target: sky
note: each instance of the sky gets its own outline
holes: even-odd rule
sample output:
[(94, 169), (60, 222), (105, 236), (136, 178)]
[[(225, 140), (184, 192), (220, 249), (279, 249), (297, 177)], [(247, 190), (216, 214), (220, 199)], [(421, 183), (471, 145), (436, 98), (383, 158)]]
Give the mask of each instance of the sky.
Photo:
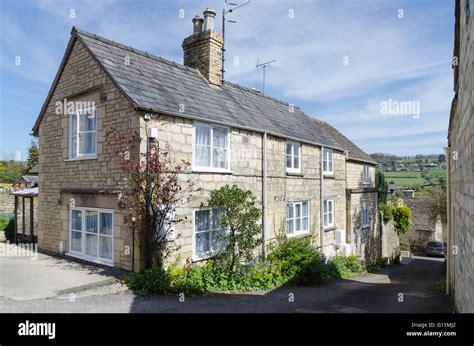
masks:
[[(229, 15), (228, 19), (238, 22), (226, 24), (226, 80), (262, 90), (262, 71), (256, 68), (257, 62), (276, 60), (266, 71), (266, 94), (300, 107), (308, 115), (329, 122), (368, 153), (382, 152), (400, 155), (440, 154), (446, 145), (450, 105), (453, 95), (451, 66), (454, 30), (454, 0), (253, 0)], [(73, 26), (180, 63), (183, 61), (181, 41), (192, 33), (192, 18), (209, 6), (217, 11), (216, 28), (220, 32), (223, 0), (169, 0), (85, 0), (79, 1), (57, 0), (0, 0), (0, 159), (25, 159), (31, 139), (30, 133), (62, 59)], [(246, 1), (228, 0), (239, 4)]]

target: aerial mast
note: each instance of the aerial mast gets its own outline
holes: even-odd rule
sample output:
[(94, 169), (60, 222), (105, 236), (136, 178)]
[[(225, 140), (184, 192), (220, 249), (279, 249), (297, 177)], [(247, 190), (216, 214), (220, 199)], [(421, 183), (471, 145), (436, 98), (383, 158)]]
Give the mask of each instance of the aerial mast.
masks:
[(260, 67), (263, 71), (263, 81), (262, 94), (265, 94), (265, 87), (266, 69), (269, 65), (270, 66), (271, 63), (276, 62), (276, 60), (272, 60), (263, 63), (259, 63), (257, 60), (257, 66), (256, 64), (257, 71)]

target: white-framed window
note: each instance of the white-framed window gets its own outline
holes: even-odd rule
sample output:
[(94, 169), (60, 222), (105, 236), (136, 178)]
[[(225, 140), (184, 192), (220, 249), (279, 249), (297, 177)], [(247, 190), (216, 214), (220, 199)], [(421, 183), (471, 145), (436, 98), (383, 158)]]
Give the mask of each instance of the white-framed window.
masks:
[(230, 132), (228, 128), (201, 123), (195, 123), (194, 128), (193, 170), (220, 171), (230, 171)]
[(69, 114), (69, 158), (72, 159), (77, 158), (92, 157), (96, 157), (96, 144), (97, 138), (96, 131), (97, 133), (96, 124), (96, 111), (95, 107), (91, 107), (87, 108), (79, 109), (72, 113)]
[(286, 228), (286, 232), (288, 236), (292, 236), (302, 234), (309, 233), (309, 217), (310, 213), (309, 208), (309, 201), (303, 201), (301, 202), (293, 202), (287, 204), (286, 219), (287, 224)]
[(329, 175), (333, 175), (334, 174), (333, 155), (333, 150), (331, 149), (324, 148), (323, 153), (323, 174)]
[(323, 224), (324, 228), (329, 228), (334, 227), (334, 199), (325, 199), (323, 202)]
[(198, 260), (208, 258), (216, 254), (225, 247), (225, 239), (223, 239), (227, 231), (220, 225), (219, 221), (223, 214), (223, 211), (219, 209), (200, 209), (194, 211), (194, 258)]
[(286, 143), (286, 171), (292, 173), (300, 173), (301, 171), (301, 147), (300, 143), (288, 141)]
[(364, 165), (363, 168), (363, 184), (369, 184), (371, 183), (370, 168), (368, 165)]
[(369, 211), (369, 207), (368, 202), (362, 202), (361, 215), (361, 221), (362, 227), (369, 227), (370, 225)]
[(74, 207), (70, 209), (70, 240), (69, 253), (78, 257), (95, 262), (109, 264), (113, 264), (113, 244), (114, 224), (113, 219), (114, 215), (113, 210), (105, 209)]

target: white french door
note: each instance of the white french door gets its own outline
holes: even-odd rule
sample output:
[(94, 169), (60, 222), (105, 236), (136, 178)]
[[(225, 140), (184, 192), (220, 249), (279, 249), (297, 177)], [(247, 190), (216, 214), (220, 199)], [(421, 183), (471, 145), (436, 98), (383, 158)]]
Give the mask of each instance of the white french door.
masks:
[(103, 262), (107, 264), (113, 264), (113, 210), (92, 208), (81, 208), (75, 207), (70, 209), (70, 253), (78, 257), (95, 262)]

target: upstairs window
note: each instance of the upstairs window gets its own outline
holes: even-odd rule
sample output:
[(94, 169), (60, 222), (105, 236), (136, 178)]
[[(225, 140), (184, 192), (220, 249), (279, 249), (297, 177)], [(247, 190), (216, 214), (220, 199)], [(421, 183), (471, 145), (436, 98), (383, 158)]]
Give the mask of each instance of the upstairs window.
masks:
[(333, 150), (324, 148), (323, 153), (323, 174), (328, 175), (332, 175), (334, 174), (333, 157)]
[(80, 109), (73, 113), (69, 114), (69, 158), (96, 157), (96, 111), (94, 107), (90, 107), (92, 108)]
[(330, 228), (334, 227), (334, 200), (332, 199), (325, 199), (323, 203), (323, 224), (324, 228)]
[(300, 234), (309, 233), (309, 203), (306, 201), (302, 202), (296, 202), (287, 204), (287, 217), (286, 219), (287, 223), (287, 227), (286, 231), (288, 236), (298, 235)]
[(229, 170), (229, 132), (227, 128), (220, 127), (204, 124), (196, 124), (194, 128), (195, 129), (194, 138), (194, 170), (201, 170), (224, 171)]
[(363, 228), (369, 227), (370, 225), (369, 211), (368, 202), (364, 202), (362, 203), (361, 216), (361, 223)]
[(370, 168), (368, 165), (365, 165), (363, 168), (363, 183), (365, 184), (369, 184), (371, 183)]
[(295, 142), (289, 142), (289, 140), (286, 144), (286, 171), (290, 173), (300, 173), (301, 171), (301, 147), (299, 143)]

